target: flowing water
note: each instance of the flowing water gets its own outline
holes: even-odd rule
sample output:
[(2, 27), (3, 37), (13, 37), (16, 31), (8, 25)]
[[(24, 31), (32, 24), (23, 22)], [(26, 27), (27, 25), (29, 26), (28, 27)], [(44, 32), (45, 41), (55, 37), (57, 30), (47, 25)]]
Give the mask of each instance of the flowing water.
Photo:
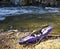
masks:
[(53, 7), (55, 8), (49, 7), (44, 7), (46, 8), (35, 6), (22, 6), (20, 7), (0, 7), (0, 20), (4, 20), (6, 16), (10, 16), (19, 15), (27, 13), (28, 14), (40, 14), (51, 13), (56, 12), (60, 12), (60, 8)]

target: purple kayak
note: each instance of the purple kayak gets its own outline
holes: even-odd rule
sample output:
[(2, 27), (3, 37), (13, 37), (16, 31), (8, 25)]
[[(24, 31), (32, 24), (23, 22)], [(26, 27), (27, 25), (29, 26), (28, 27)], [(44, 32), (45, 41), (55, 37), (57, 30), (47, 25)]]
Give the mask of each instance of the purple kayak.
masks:
[(24, 37), (20, 39), (19, 40), (19, 44), (22, 44), (33, 43), (42, 39), (48, 35), (51, 31), (53, 28), (53, 26), (46, 26), (44, 27), (38, 31), (35, 32), (28, 36)]

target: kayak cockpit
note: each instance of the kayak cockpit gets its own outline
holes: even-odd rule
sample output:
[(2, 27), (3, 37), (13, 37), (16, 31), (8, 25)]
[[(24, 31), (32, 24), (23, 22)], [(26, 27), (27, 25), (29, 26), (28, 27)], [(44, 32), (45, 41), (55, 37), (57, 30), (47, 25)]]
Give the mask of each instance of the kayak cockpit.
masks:
[(49, 34), (53, 28), (53, 26), (46, 26), (41, 29), (35, 32), (30, 35), (20, 39), (19, 42), (20, 43), (24, 44), (29, 43), (33, 43), (35, 41), (43, 38)]

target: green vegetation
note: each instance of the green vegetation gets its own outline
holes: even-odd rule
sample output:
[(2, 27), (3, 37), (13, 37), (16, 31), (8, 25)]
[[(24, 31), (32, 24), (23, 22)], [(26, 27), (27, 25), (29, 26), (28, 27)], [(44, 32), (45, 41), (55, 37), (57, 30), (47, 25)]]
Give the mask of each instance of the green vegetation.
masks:
[(46, 25), (53, 25), (54, 27), (54, 31), (53, 29), (52, 34), (60, 34), (60, 13), (52, 13), (54, 14), (50, 13), (51, 14), (42, 14), (44, 15), (40, 14), (39, 15), (37, 14), (33, 15), (35, 14), (23, 14), (18, 16), (14, 16), (6, 17), (6, 21), (5, 19), (4, 21), (0, 26), (0, 28), (4, 28), (4, 29), (8, 28), (9, 25), (13, 25), (14, 27), (18, 29), (23, 28), (31, 30), (34, 30), (39, 29)]

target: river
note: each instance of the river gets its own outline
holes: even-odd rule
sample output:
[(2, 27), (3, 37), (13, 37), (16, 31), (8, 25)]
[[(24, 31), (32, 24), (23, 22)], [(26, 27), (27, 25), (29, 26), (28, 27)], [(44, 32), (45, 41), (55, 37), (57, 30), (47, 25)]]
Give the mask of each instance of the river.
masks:
[(23, 6), (19, 7), (0, 7), (0, 20), (3, 20), (7, 17), (5, 16), (10, 16), (19, 15), (27, 13), (28, 14), (40, 14), (51, 13), (60, 12), (60, 8), (52, 7), (45, 7), (45, 8), (38, 6)]

